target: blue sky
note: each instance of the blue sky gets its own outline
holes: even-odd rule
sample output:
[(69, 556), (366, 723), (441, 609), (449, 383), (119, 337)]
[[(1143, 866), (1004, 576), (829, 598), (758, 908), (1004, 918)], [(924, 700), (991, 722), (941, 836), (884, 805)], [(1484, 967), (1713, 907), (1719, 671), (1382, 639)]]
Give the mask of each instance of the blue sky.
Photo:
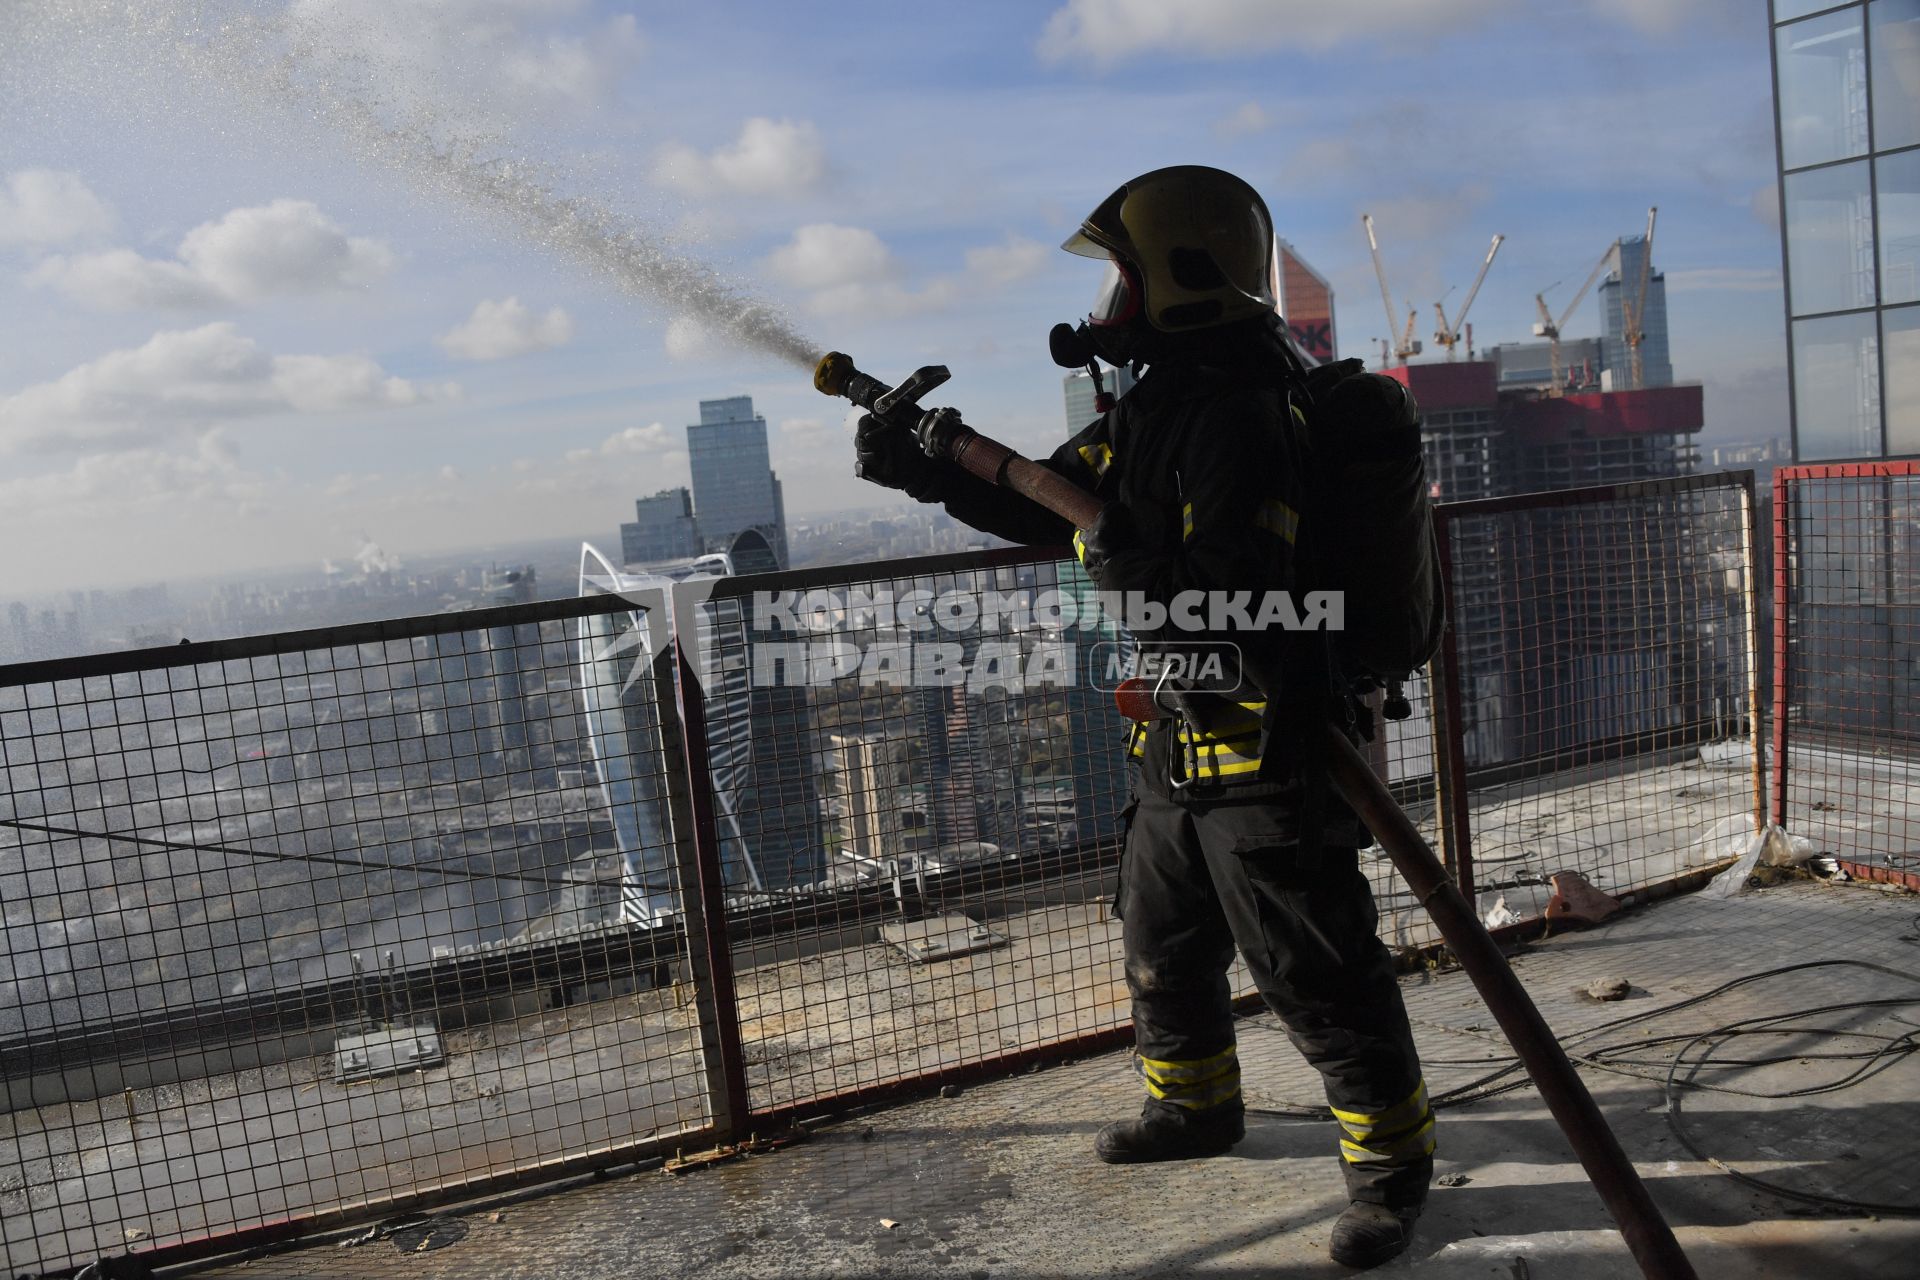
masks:
[[(1126, 177), (1166, 163), (1209, 163), (1241, 173), (1265, 193), (1283, 233), (1335, 284), (1343, 354), (1366, 354), (1386, 328), (1358, 215), (1374, 213), (1395, 292), (1420, 304), (1466, 289), (1494, 231), (1509, 237), (1471, 314), (1479, 344), (1527, 338), (1539, 289), (1564, 302), (1608, 243), (1661, 209), (1655, 260), (1667, 274), (1676, 376), (1706, 382), (1710, 433), (1734, 439), (1785, 433), (1785, 384), (1765, 15), (1759, 0), (1217, 0), (917, 5), (635, 4), (564, 0), (313, 0), (207, 8), (267, 15), (252, 44), (219, 37), (169, 7), (112, 0), (22, 0), (0, 16), (0, 540), (41, 553), (12, 557), (2, 596), (79, 585), (349, 558), (367, 537), (400, 554), (554, 534), (608, 540), (635, 496), (687, 480), (683, 428), (701, 398), (748, 392), (765, 415), (793, 514), (868, 505), (886, 497), (852, 479), (845, 416), (792, 365), (699, 328), (654, 296), (632, 296), (515, 224), (419, 179), (418, 166), (340, 136), (341, 110), (419, 123), (434, 144), (478, 138), (484, 155), (537, 161), (562, 194), (581, 195), (784, 312), (803, 335), (885, 375), (937, 360), (955, 371), (947, 396), (974, 424), (1036, 452), (1065, 430), (1046, 329), (1086, 311), (1099, 269), (1054, 248), (1091, 206)], [(1598, 331), (1591, 297), (1568, 334)]]

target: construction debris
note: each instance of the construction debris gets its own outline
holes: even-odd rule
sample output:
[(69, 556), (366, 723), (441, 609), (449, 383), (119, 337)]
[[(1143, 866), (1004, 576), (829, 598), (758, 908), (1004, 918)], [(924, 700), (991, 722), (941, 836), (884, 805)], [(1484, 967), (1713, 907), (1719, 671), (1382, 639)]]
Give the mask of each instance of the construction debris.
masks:
[(1562, 871), (1551, 876), (1552, 895), (1544, 912), (1549, 921), (1576, 920), (1591, 924), (1603, 921), (1621, 909), (1619, 901), (1596, 888), (1579, 871)]
[(1605, 1002), (1624, 1000), (1631, 991), (1631, 984), (1626, 978), (1617, 976), (1608, 976), (1593, 980), (1585, 989), (1585, 994), (1593, 1000)]

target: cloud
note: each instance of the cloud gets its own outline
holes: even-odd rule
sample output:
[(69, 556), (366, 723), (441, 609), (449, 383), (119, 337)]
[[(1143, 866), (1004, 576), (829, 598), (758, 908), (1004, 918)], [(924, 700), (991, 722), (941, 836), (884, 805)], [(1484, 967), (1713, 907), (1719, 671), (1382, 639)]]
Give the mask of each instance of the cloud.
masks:
[(1771, 229), (1778, 230), (1780, 226), (1780, 205), (1778, 184), (1774, 181), (1769, 181), (1754, 190), (1749, 199), (1749, 208), (1755, 219)]
[(109, 208), (73, 173), (39, 169), (24, 169), (9, 174), (0, 189), (0, 247), (21, 246), (40, 248), (103, 236), (111, 231), (115, 220)]
[(182, 239), (175, 260), (147, 259), (127, 249), (47, 259), (28, 276), (31, 282), (56, 289), (83, 304), (109, 310), (145, 308), (191, 309), (252, 303), (275, 297), (363, 289), (390, 271), (395, 261), (392, 251), (379, 241), (349, 235), (310, 202), (280, 198), (267, 205), (234, 209), (217, 220), (197, 226)]
[(696, 194), (798, 195), (817, 187), (826, 175), (828, 168), (824, 146), (816, 127), (811, 122), (753, 117), (744, 122), (738, 139), (708, 155), (682, 144), (673, 144), (660, 151), (655, 166), (656, 179)]
[(1243, 103), (1234, 111), (1214, 122), (1213, 129), (1216, 134), (1225, 137), (1242, 136), (1262, 132), (1269, 128), (1272, 122), (1266, 111), (1256, 102), (1250, 100)]
[(632, 14), (613, 15), (586, 36), (560, 24), (575, 23), (592, 8), (590, 0), (294, 0), (287, 25), (312, 63), (373, 90), (404, 113), (453, 98), (469, 111), (505, 121), (524, 115), (524, 110), (585, 109), (604, 103), (645, 52), (645, 43)]
[(72, 257), (54, 256), (40, 263), (27, 277), (29, 283), (54, 289), (72, 300), (100, 310), (166, 309), (189, 310), (216, 307), (229, 301), (181, 262), (148, 259), (129, 249), (121, 248)]
[(564, 457), (568, 463), (577, 464), (601, 458), (618, 457), (665, 453), (673, 443), (667, 428), (659, 421), (644, 426), (628, 427), (607, 437), (595, 448), (569, 450)]
[(613, 16), (591, 42), (577, 36), (549, 35), (541, 46), (511, 50), (502, 63), (504, 80), (528, 95), (563, 99), (582, 108), (604, 101), (632, 64), (638, 60), (645, 48), (633, 15)]
[(438, 344), (449, 354), (462, 360), (485, 361), (514, 357), (562, 346), (571, 340), (574, 331), (572, 319), (564, 309), (556, 307), (537, 317), (515, 296), (496, 302), (482, 299), (467, 320), (438, 339)]
[(965, 252), (965, 261), (968, 274), (991, 285), (1006, 286), (1031, 277), (1043, 269), (1051, 257), (1048, 248), (1039, 242), (1009, 233), (1001, 245), (972, 248)]
[(897, 275), (900, 268), (884, 243), (872, 230), (821, 222), (799, 227), (788, 243), (775, 250), (766, 261), (769, 269), (779, 281), (800, 289), (825, 289), (852, 284), (868, 284)]
[[(1041, 57), (1051, 63), (1085, 58), (1105, 67), (1138, 55), (1176, 54), (1222, 58), (1249, 57), (1281, 50), (1323, 51), (1345, 42), (1403, 41), (1465, 33), (1524, 7), (1520, 0), (1354, 0), (1333, 4), (1317, 0), (1070, 0), (1051, 15), (1035, 46)], [(1694, 23), (1723, 23), (1748, 16), (1740, 0), (1584, 0), (1591, 19), (1621, 24), (1647, 35), (1663, 35)]]
[(1382, 31), (1408, 37), (1425, 32), (1455, 32), (1518, 6), (1516, 0), (1351, 0), (1344, 4), (1327, 4), (1319, 0), (1182, 0), (1177, 5), (1158, 0), (1069, 0), (1049, 18), (1036, 46), (1042, 58), (1054, 62), (1084, 57), (1106, 66), (1141, 53), (1174, 53), (1219, 57), (1249, 56), (1289, 48), (1320, 51), (1349, 40), (1378, 39)]
[(959, 293), (953, 279), (935, 278), (916, 291), (899, 283), (900, 265), (882, 239), (862, 226), (842, 226), (835, 223), (814, 223), (794, 231), (791, 240), (768, 255), (765, 268), (779, 281), (809, 292), (807, 308), (824, 317), (900, 317), (943, 307)]
[(283, 413), (318, 413), (403, 407), (457, 393), (456, 387), (426, 388), (387, 373), (365, 356), (270, 355), (225, 321), (190, 330), (161, 331), (139, 348), (112, 352), (73, 369), (57, 380), (32, 386), (0, 401), (0, 451), (128, 449), (149, 443), (153, 437), (199, 427), (213, 420), (253, 418)]
[(1663, 273), (1668, 291), (1672, 293), (1707, 291), (1777, 293), (1782, 288), (1779, 270), (1772, 268), (1726, 268), (1670, 270)]
[(18, 523), (30, 522), (36, 512), (58, 512), (61, 520), (70, 522), (77, 514), (97, 512), (120, 519), (129, 509), (160, 508), (176, 511), (189, 504), (216, 504), (239, 511), (258, 505), (268, 491), (266, 478), (241, 467), (237, 451), (219, 428), (201, 432), (186, 451), (148, 448), (80, 457), (68, 469), (37, 475), (15, 476), (0, 480), (0, 511)]
[(894, 317), (938, 310), (966, 297), (1000, 289), (1034, 275), (1045, 266), (1049, 250), (1037, 242), (1010, 233), (1001, 243), (966, 250), (964, 276), (938, 275), (916, 288), (903, 283), (904, 268), (877, 234), (864, 228), (821, 222), (804, 226), (765, 260), (767, 272), (782, 283), (809, 292), (808, 308), (822, 316), (855, 316)]

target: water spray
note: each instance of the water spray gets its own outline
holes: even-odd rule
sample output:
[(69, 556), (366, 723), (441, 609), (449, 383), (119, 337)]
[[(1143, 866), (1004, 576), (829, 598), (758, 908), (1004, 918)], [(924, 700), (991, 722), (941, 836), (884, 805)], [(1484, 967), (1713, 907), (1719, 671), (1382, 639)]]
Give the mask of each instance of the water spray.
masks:
[[(392, 69), (303, 9), (264, 13), (236, 0), (0, 0), (0, 114), (47, 117), (64, 94), (84, 109), (121, 94), (127, 114), (146, 123), (168, 123), (218, 103), (247, 118), (269, 112), (289, 127), (303, 125), (369, 168), (398, 177), (417, 192), (446, 201), (513, 229), (521, 239), (596, 274), (621, 291), (698, 322), (719, 337), (811, 369), (821, 349), (798, 332), (779, 310), (671, 243), (668, 237), (605, 201), (585, 194), (554, 165), (476, 124), (486, 110), (425, 75), (391, 84)], [(208, 119), (207, 133), (227, 132), (231, 121)], [(259, 137), (258, 121), (249, 118), (245, 137)]]

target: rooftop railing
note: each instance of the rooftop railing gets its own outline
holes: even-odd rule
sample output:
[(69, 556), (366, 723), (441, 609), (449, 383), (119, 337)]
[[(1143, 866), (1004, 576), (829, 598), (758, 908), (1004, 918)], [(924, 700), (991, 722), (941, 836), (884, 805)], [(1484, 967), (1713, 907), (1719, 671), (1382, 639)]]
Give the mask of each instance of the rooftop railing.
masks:
[[(592, 593), (574, 600), (0, 668), (0, 907), (11, 974), (0, 994), (0, 1239), (11, 1271), (52, 1270), (132, 1248), (160, 1262), (769, 1130), (785, 1120), (1125, 1040), (1129, 1015), (1109, 894), (1125, 826), (1125, 730), (1103, 681), (1129, 640), (1093, 612), (1090, 586), (1070, 558), (1016, 549)], [(1413, 717), (1381, 724), (1372, 759), (1494, 921), (1539, 919), (1564, 872), (1629, 899), (1695, 883), (1755, 827), (1758, 772), (1751, 476), (1659, 481), (1441, 507), (1453, 629), (1443, 657), (1408, 686)], [(1367, 856), (1387, 940), (1411, 956), (1437, 939), (1383, 857)]]

